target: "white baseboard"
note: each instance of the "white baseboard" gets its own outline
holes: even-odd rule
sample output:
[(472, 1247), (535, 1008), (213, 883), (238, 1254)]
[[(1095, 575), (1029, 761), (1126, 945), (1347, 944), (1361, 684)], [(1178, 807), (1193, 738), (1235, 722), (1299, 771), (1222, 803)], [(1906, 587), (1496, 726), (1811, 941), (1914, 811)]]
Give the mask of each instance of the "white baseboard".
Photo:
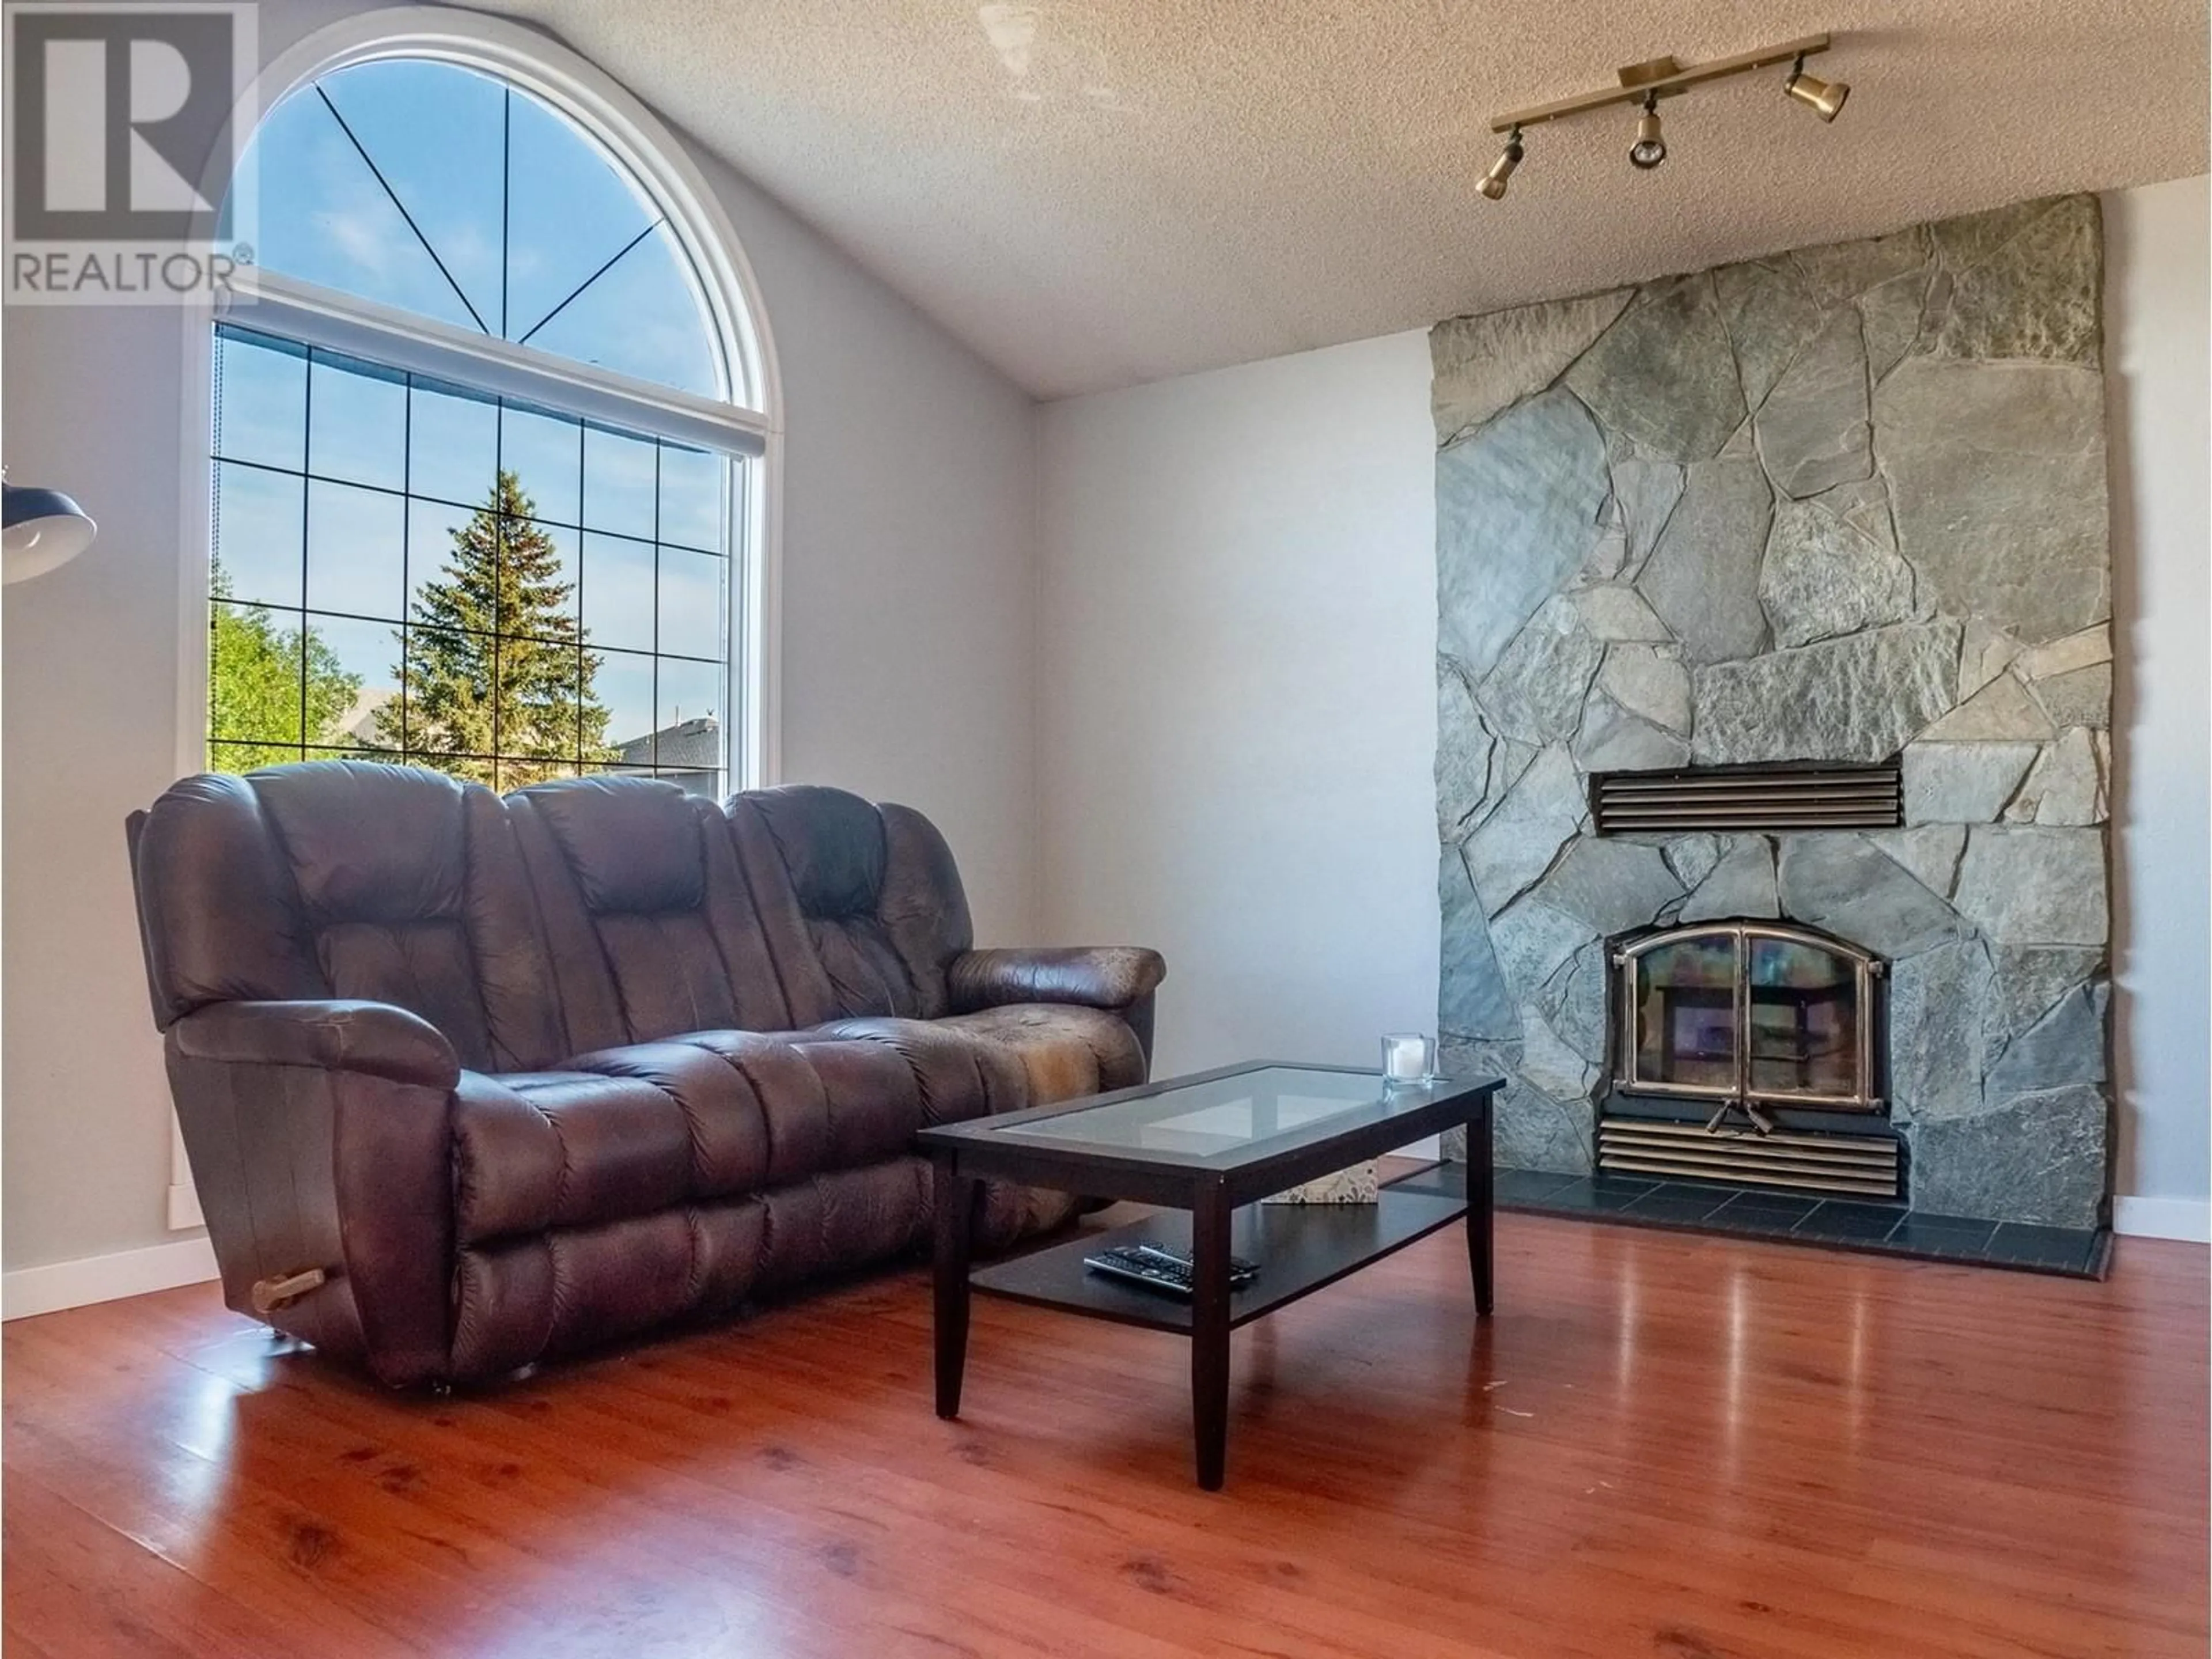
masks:
[(2113, 1231), (2123, 1235), (2212, 1243), (2212, 1201), (2197, 1199), (2118, 1195), (2113, 1205)]
[(204, 1237), (0, 1274), (0, 1319), (7, 1321), (215, 1279), (219, 1274), (210, 1243)]

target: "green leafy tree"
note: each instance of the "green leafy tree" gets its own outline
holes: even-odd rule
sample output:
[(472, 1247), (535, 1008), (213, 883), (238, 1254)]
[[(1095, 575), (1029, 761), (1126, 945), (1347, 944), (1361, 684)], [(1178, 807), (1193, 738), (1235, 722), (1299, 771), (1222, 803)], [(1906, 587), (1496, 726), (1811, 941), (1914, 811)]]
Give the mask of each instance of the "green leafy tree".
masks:
[[(362, 679), (347, 670), (314, 629), (283, 629), (266, 608), (219, 603), (210, 608), (210, 736), (233, 746), (211, 750), (210, 766), (217, 771), (239, 771), (300, 758), (299, 745), (352, 744), (340, 724), (356, 704)], [(211, 569), (211, 593), (217, 601), (229, 599), (230, 581), (218, 558)]]
[(512, 471), (501, 471), (489, 501), (454, 532), (442, 579), (424, 584), (413, 604), (410, 631), (398, 672), (403, 696), (376, 709), (374, 726), (379, 740), (407, 749), (419, 763), (504, 788), (572, 773), (580, 757), (587, 763), (614, 758), (605, 738), (611, 712), (596, 699), (594, 680), (601, 659), (588, 649), (575, 616), (574, 584), (565, 577), (556, 544), (534, 522), (535, 507)]

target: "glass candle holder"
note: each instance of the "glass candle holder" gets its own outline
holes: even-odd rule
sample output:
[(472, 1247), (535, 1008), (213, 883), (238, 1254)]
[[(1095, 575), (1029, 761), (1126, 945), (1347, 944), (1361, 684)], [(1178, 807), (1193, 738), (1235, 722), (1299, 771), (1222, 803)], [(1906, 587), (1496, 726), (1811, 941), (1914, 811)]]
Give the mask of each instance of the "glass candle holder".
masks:
[(1424, 1082), (1434, 1073), (1435, 1046), (1431, 1037), (1417, 1033), (1392, 1033), (1382, 1036), (1382, 1070), (1385, 1081), (1395, 1084), (1412, 1084)]

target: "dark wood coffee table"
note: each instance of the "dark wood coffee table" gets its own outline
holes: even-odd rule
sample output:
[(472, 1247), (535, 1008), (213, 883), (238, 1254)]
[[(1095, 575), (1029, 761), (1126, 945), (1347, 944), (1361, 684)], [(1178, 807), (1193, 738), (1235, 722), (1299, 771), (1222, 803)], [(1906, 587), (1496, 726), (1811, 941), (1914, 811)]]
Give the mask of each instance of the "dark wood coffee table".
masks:
[[(1492, 1311), (1492, 1099), (1501, 1082), (1443, 1080), (1389, 1086), (1373, 1072), (1256, 1062), (1040, 1109), (922, 1130), (919, 1140), (933, 1161), (935, 1352), (938, 1415), (958, 1415), (973, 1291), (1186, 1336), (1192, 1341), (1191, 1379), (1199, 1485), (1218, 1490), (1224, 1474), (1231, 1332), (1466, 1216), (1468, 1255), (1478, 1315)], [(1160, 1206), (1171, 1212), (971, 1271), (971, 1239), (980, 1181), (987, 1178)], [(1384, 1190), (1375, 1205), (1260, 1206), (1256, 1200), (1461, 1124), (1469, 1126), (1468, 1199)], [(1194, 1286), (1187, 1300), (1092, 1273), (1082, 1259), (1113, 1244), (1147, 1240), (1194, 1250)], [(1257, 1280), (1232, 1291), (1228, 1266), (1232, 1254), (1261, 1265)]]

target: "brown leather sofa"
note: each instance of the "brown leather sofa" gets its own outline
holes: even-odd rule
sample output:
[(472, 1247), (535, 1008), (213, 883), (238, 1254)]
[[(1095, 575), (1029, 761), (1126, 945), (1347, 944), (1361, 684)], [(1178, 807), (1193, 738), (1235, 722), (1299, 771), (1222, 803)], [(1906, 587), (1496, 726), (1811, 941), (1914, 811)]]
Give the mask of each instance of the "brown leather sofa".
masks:
[[(975, 951), (960, 877), (942, 837), (920, 813), (823, 787), (740, 793), (721, 807), (651, 779), (594, 776), (495, 794), (424, 769), (329, 761), (181, 781), (128, 826), (150, 988), (185, 1143), (229, 1304), (401, 1385), (498, 1376), (553, 1355), (905, 1254), (927, 1235), (931, 1183), (912, 1146), (917, 1128), (1143, 1082), (1162, 960), (1149, 950)], [(1073, 1199), (1000, 1188), (985, 1195), (981, 1235), (998, 1243), (1066, 1220)]]

